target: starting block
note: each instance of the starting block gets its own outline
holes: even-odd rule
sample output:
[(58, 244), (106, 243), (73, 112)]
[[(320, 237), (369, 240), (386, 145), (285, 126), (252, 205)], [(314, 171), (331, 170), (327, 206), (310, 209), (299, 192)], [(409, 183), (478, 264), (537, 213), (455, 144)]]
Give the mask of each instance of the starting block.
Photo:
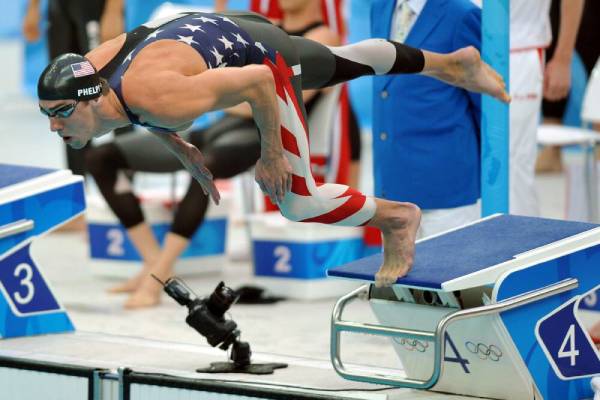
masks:
[(54, 296), (50, 288), (30, 251), (32, 243), (36, 238), (49, 232), (79, 215), (85, 210), (85, 201), (82, 177), (73, 175), (67, 170), (57, 170), (0, 164), (0, 338), (16, 337), (73, 331), (74, 328), (66, 312)]
[[(133, 276), (141, 267), (141, 257), (128, 237), (127, 231), (110, 209), (104, 199), (98, 194), (88, 195), (88, 207), (86, 215), (90, 245), (91, 268), (94, 274), (101, 276), (125, 278)], [(188, 246), (174, 265), (176, 274), (181, 275), (200, 273), (216, 273), (221, 271), (221, 266), (225, 258), (226, 242), (228, 223), (228, 215), (231, 202), (231, 195), (229, 191), (221, 191), (222, 195), (220, 205), (209, 204), (205, 219), (191, 238)], [(169, 232), (177, 202), (182, 198), (184, 193), (172, 193), (167, 187), (147, 188), (138, 192), (145, 218), (160, 244), (163, 242), (165, 235)]]
[[(600, 322), (598, 299), (600, 292), (600, 225), (507, 215), (495, 215), (472, 224), (418, 241), (413, 269), (391, 288), (380, 289), (368, 284), (338, 299), (333, 311), (331, 330), (331, 360), (336, 371), (345, 379), (497, 399), (583, 399), (592, 397), (591, 376), (600, 374), (600, 354), (588, 333), (593, 324)], [(346, 367), (342, 360), (341, 336), (343, 332), (388, 336), (404, 368), (404, 373), (397, 371), (370, 373), (363, 368)], [(328, 270), (330, 276), (372, 282), (383, 258), (379, 254)], [(342, 320), (342, 314), (347, 304), (366, 294), (379, 325)]]
[(363, 256), (362, 228), (333, 226), (315, 223), (303, 223), (290, 221), (277, 212), (252, 215), (250, 219), (250, 226), (252, 241), (254, 272), (254, 282), (265, 288), (274, 295), (303, 300), (309, 300), (321, 298), (335, 298), (358, 286), (355, 282), (340, 282), (339, 280), (327, 278), (327, 268), (355, 260)]

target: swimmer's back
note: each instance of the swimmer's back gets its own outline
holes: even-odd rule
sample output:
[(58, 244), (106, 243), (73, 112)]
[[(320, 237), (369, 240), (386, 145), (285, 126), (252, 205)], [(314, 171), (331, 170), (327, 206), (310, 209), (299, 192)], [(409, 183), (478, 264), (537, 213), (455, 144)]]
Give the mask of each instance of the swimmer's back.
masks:
[[(128, 74), (133, 73), (142, 72), (146, 69), (158, 70), (165, 69), (173, 71), (179, 71), (186, 74), (197, 74), (202, 72), (208, 68), (202, 56), (185, 44), (170, 40), (166, 40), (153, 43), (145, 47), (140, 53), (127, 71)], [(85, 55), (92, 63), (98, 71), (102, 70), (119, 52), (125, 42), (126, 34), (122, 34), (115, 38), (107, 41)], [(185, 64), (180, 61), (185, 59)]]
[[(134, 108), (138, 100), (145, 102), (149, 97), (164, 92), (164, 88), (151, 88), (154, 80), (168, 81), (168, 77), (174, 74), (189, 76), (199, 75), (207, 69), (242, 66), (261, 63), (265, 56), (266, 50), (258, 43), (254, 42), (248, 33), (239, 27), (235, 14), (184, 13), (158, 20), (149, 22), (104, 44), (88, 54), (89, 58), (109, 84), (116, 94), (132, 123), (159, 129), (163, 129), (142, 120)], [(243, 15), (252, 19), (256, 17), (245, 12)]]

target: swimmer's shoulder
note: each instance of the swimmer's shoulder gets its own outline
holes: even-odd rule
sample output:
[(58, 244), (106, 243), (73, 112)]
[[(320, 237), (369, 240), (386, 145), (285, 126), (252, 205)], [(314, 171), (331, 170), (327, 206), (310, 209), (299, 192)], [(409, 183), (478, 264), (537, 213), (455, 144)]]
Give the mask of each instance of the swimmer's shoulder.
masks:
[(208, 67), (202, 56), (190, 46), (178, 41), (169, 39), (158, 40), (146, 46), (138, 52), (128, 68), (128, 74), (139, 73), (146, 75), (154, 75), (163, 71), (167, 71), (179, 73), (187, 76), (200, 74), (208, 69)]
[(126, 36), (125, 32), (115, 38), (108, 40), (92, 50), (85, 55), (92, 63), (98, 71), (101, 69), (113, 59), (117, 54), (122, 47), (125, 42)]
[(171, 81), (175, 74), (182, 76), (188, 76), (200, 74), (208, 69), (204, 60), (197, 52), (187, 45), (173, 40), (161, 40), (150, 44), (142, 49), (133, 59), (128, 69), (123, 75), (122, 86), (122, 93), (129, 107), (147, 109), (148, 103), (153, 104), (153, 100), (158, 98), (170, 90)]

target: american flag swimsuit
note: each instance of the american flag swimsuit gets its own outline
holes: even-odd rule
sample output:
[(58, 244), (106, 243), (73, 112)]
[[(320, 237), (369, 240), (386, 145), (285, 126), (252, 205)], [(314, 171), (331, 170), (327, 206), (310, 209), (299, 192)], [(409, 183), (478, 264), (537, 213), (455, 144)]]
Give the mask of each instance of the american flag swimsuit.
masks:
[(347, 226), (357, 226), (364, 225), (375, 215), (375, 199), (366, 196), (356, 190), (344, 185), (327, 183), (317, 184), (311, 174), (308, 135), (308, 127), (301, 98), (297, 96), (289, 78), (301, 75), (300, 64), (289, 66), (280, 52), (264, 43), (255, 40), (235, 22), (236, 18), (223, 14), (201, 13), (190, 13), (148, 23), (130, 33), (127, 37), (143, 34), (137, 40), (137, 44), (125, 55), (121, 63), (115, 67), (108, 78), (109, 82), (123, 105), (132, 123), (156, 129), (160, 128), (143, 124), (137, 116), (130, 111), (122, 97), (121, 78), (137, 54), (146, 46), (158, 40), (169, 39), (186, 43), (201, 54), (209, 68), (221, 68), (231, 66), (240, 67), (252, 64), (264, 64), (270, 68), (275, 79), (281, 123), (281, 136), (284, 149), (293, 171), (292, 188), (279, 205), (282, 214), (290, 220), (304, 222), (315, 222)]

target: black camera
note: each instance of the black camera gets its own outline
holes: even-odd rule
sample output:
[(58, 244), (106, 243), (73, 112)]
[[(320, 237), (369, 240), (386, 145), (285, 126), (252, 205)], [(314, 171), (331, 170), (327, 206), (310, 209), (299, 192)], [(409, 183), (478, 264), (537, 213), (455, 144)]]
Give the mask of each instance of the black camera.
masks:
[(164, 283), (155, 277), (163, 286), (166, 293), (181, 305), (187, 307), (189, 311), (186, 320), (187, 324), (204, 336), (212, 347), (218, 347), (227, 351), (231, 345), (230, 363), (211, 363), (211, 367), (198, 369), (198, 372), (222, 373), (227, 372), (243, 372), (257, 374), (265, 374), (272, 373), (274, 369), (288, 366), (281, 363), (259, 364), (251, 364), (251, 351), (249, 343), (240, 341), (239, 337), (241, 332), (237, 328), (237, 324), (231, 319), (226, 319), (225, 314), (229, 309), (239, 298), (239, 294), (221, 282), (207, 298), (198, 298), (194, 293), (181, 279), (174, 277), (170, 278)]
[(235, 365), (239, 367), (249, 364), (251, 352), (249, 344), (239, 341), (240, 332), (237, 328), (237, 324), (232, 319), (226, 319), (224, 315), (239, 297), (238, 293), (226, 286), (224, 282), (220, 282), (212, 293), (207, 298), (198, 298), (188, 286), (180, 278), (172, 277), (164, 285), (165, 292), (182, 306), (186, 306), (189, 312), (185, 322), (206, 338), (211, 347), (218, 347), (226, 351), (233, 344), (231, 358)]

